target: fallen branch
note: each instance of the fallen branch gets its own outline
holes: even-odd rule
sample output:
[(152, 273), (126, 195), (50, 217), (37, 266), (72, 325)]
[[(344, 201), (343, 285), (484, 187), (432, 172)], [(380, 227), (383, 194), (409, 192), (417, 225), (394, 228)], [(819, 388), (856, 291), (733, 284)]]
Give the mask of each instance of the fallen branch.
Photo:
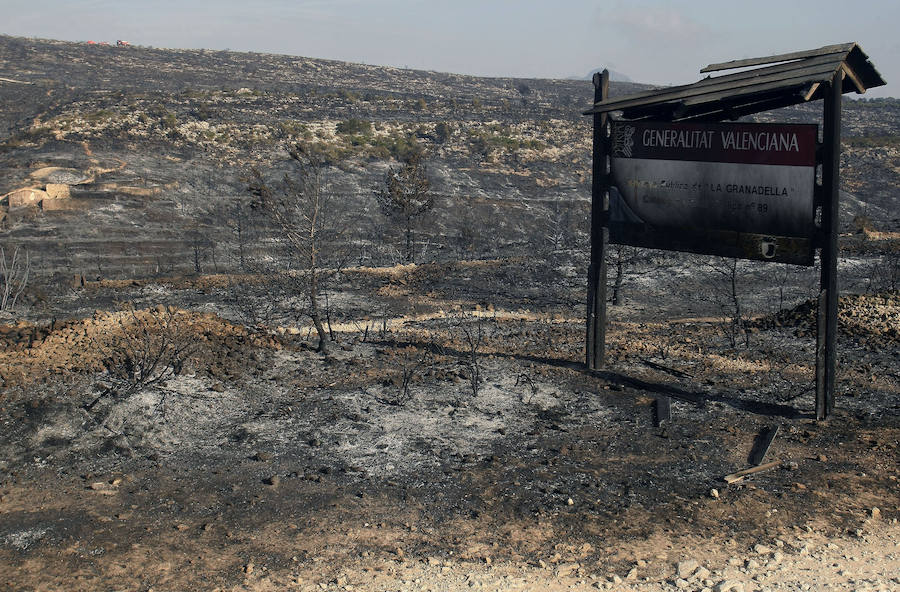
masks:
[(772, 461), (767, 463), (739, 471), (725, 476), (724, 481), (730, 484), (739, 482), (747, 476), (774, 468), (782, 463), (782, 461)]

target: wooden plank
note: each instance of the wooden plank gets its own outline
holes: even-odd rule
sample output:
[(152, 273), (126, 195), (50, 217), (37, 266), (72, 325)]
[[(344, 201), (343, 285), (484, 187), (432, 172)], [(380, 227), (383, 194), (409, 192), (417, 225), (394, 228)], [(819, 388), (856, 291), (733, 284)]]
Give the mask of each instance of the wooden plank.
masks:
[(596, 324), (594, 300), (596, 296), (596, 288), (597, 280), (596, 271), (593, 265), (589, 265), (587, 281), (588, 285), (587, 294), (586, 327), (585, 342), (585, 365), (592, 370), (592, 362), (594, 358), (595, 342), (596, 335), (594, 329)]
[(740, 112), (745, 112), (749, 109), (751, 113), (757, 113), (763, 110), (768, 110), (770, 105), (794, 105), (800, 102), (800, 93), (786, 88), (778, 88), (773, 91), (755, 93), (748, 96), (744, 95), (736, 95), (734, 99), (727, 93), (718, 93), (722, 96), (715, 101), (706, 100), (691, 102), (683, 101), (673, 113), (673, 120), (683, 120), (713, 113), (721, 114), (720, 119), (730, 119), (734, 120), (740, 117), (733, 114)]
[(850, 52), (843, 62), (858, 76), (860, 80), (867, 89), (885, 85), (886, 83), (882, 76), (859, 46), (855, 46)]
[(842, 66), (842, 70), (844, 74), (845, 78), (849, 78), (853, 84), (858, 94), (862, 94), (866, 92), (866, 88), (862, 82), (851, 68), (845, 63)]
[(783, 461), (777, 460), (739, 471), (725, 476), (724, 479), (727, 483), (731, 484), (736, 483), (742, 480), (747, 476), (774, 468), (780, 465)]
[[(605, 362), (605, 342), (607, 318), (606, 295), (607, 272), (605, 255), (608, 241), (608, 194), (609, 184), (607, 122), (607, 113), (595, 113), (593, 120), (592, 190), (591, 207), (591, 244), (590, 263), (588, 271), (588, 306), (586, 328), (586, 366), (592, 370), (601, 369)], [(595, 104), (608, 98), (609, 78), (608, 69), (594, 75), (593, 81), (595, 89), (594, 96)]]
[(769, 81), (769, 76), (764, 79), (747, 81), (738, 87), (734, 86), (726, 89), (709, 92), (686, 98), (683, 103), (690, 106), (701, 103), (710, 102), (773, 91), (798, 87), (825, 80), (829, 80), (834, 72), (840, 69), (840, 64), (829, 64), (812, 69), (788, 78), (779, 78)]
[(716, 100), (716, 98), (702, 99), (696, 98), (719, 93), (715, 96), (734, 96), (738, 93), (749, 94), (782, 88), (788, 88), (813, 82), (829, 80), (833, 72), (841, 67), (841, 62), (819, 65), (794, 71), (790, 76), (786, 77), (780, 73), (760, 76), (736, 81), (717, 82), (701, 85), (690, 85), (674, 92), (658, 92), (651, 96), (642, 96), (626, 97), (611, 101), (595, 102), (595, 107), (584, 114), (622, 110), (632, 107), (651, 105), (686, 99), (706, 101)]
[(600, 101), (595, 101), (594, 108), (582, 114), (587, 115), (592, 114), (596, 112), (596, 108), (602, 106), (605, 112), (619, 109), (618, 107), (611, 109), (605, 109), (609, 105), (616, 105), (621, 102), (626, 101), (630, 102), (635, 101), (641, 104), (644, 103), (639, 99), (652, 99), (662, 95), (677, 92), (683, 90), (689, 89), (694, 87), (696, 83), (666, 87), (642, 92), (615, 99), (611, 101), (607, 99)]
[[(593, 108), (584, 114), (590, 114), (597, 111), (611, 111), (646, 105), (660, 104), (701, 94), (704, 88), (711, 87), (723, 90), (745, 86), (749, 82), (786, 80), (818, 66), (833, 65), (835, 69), (843, 67), (848, 75), (842, 92), (863, 92), (867, 89), (886, 84), (879, 72), (875, 69), (868, 57), (854, 42), (803, 52), (713, 64), (700, 71), (709, 72), (754, 66), (765, 66), (738, 71), (715, 77), (710, 76), (691, 84), (660, 88), (619, 98), (612, 101), (595, 102)], [(815, 81), (820, 82), (830, 81), (829, 76)]]
[(764, 459), (779, 429), (779, 425), (775, 425), (764, 428), (757, 436), (748, 459), (750, 465), (756, 466), (760, 465)]
[(720, 101), (716, 103), (708, 103), (690, 108), (684, 108), (682, 113), (673, 121), (710, 121), (735, 120), (747, 115), (794, 105), (807, 101), (802, 96), (802, 90), (795, 93), (786, 93), (782, 91), (775, 95), (754, 96), (736, 103), (732, 103), (725, 101)]
[[(679, 103), (676, 108), (672, 109), (670, 118), (660, 118), (667, 121), (688, 121), (693, 120), (710, 121), (736, 120), (747, 114), (754, 114), (806, 102), (804, 87), (798, 85), (795, 89), (787, 88), (779, 88), (775, 90), (746, 96), (738, 96), (732, 101), (727, 95), (717, 101), (704, 101), (693, 104)], [(636, 119), (635, 115), (641, 114), (641, 110), (637, 107), (623, 112), (626, 119)], [(651, 114), (648, 119), (655, 119)], [(669, 104), (665, 107), (668, 107), (676, 104)], [(657, 111), (662, 110), (656, 106)]]
[(816, 66), (828, 64), (833, 64), (836, 68), (842, 63), (840, 59), (832, 55), (828, 55), (799, 61), (789, 62), (762, 68), (757, 68), (719, 76), (715, 77), (708, 77), (694, 84), (700, 85), (704, 84), (726, 82), (736, 82), (742, 80), (782, 73), (785, 78), (790, 77), (789, 73), (807, 69)]
[[(825, 240), (821, 250), (821, 269), (820, 288), (825, 292), (824, 323), (825, 327), (824, 344), (824, 369), (821, 387), (817, 383), (817, 419), (824, 420), (833, 411), (836, 373), (838, 309), (839, 292), (837, 270), (839, 221), (840, 153), (840, 141), (842, 86), (843, 76), (840, 70), (832, 78), (830, 92), (825, 93), (824, 110), (822, 177), (823, 193), (822, 228), (825, 235)], [(819, 392), (825, 401), (818, 400)]]
[(832, 54), (844, 54), (848, 53), (856, 46), (855, 42), (825, 46), (821, 48), (762, 57), (735, 60), (707, 65), (699, 71), (703, 73), (768, 64), (793, 60), (798, 60)]
[(826, 290), (819, 290), (819, 296), (816, 300), (816, 419), (823, 420), (828, 414), (827, 398), (825, 395), (825, 338), (826, 328), (825, 319), (827, 306), (825, 305), (826, 299)]
[(608, 101), (608, 104), (616, 104), (623, 101), (628, 101), (645, 98), (650, 99), (664, 95), (669, 95), (691, 89), (700, 89), (714, 85), (736, 83), (745, 80), (778, 74), (784, 74), (798, 70), (804, 70), (814, 66), (833, 63), (836, 69), (840, 63), (835, 61), (833, 57), (826, 56), (812, 60), (802, 62), (786, 64), (763, 69), (753, 70), (717, 77), (708, 77), (697, 82), (689, 84), (661, 88), (634, 94)]
[[(597, 264), (597, 281), (595, 285), (596, 292), (594, 297), (595, 311), (594, 339), (595, 343), (594, 355), (591, 368), (595, 370), (603, 368), (606, 360), (606, 332), (608, 320), (607, 311), (607, 290), (608, 272), (606, 258), (606, 254), (608, 246), (609, 230), (605, 226), (600, 229), (599, 242), (600, 246)], [(603, 210), (604, 216), (608, 207)]]
[(817, 300), (816, 333), (815, 366), (815, 413), (817, 420), (825, 419), (827, 412), (825, 389), (825, 373), (826, 363), (825, 359), (826, 311), (826, 290), (820, 290)]
[(821, 82), (816, 82), (809, 85), (808, 89), (803, 93), (803, 98), (806, 102), (810, 101), (815, 94), (821, 85)]
[(662, 426), (662, 424), (671, 420), (671, 398), (667, 396), (659, 397), (655, 400), (654, 417), (654, 423), (656, 427)]
[(736, 103), (730, 103), (724, 100), (714, 103), (706, 103), (689, 108), (673, 103), (654, 106), (646, 109), (634, 108), (623, 111), (623, 118), (629, 120), (655, 120), (688, 122), (692, 121), (709, 122), (719, 122), (725, 120), (735, 120), (746, 115), (767, 111), (806, 102), (801, 89), (793, 93), (781, 91), (775, 94), (769, 93), (765, 95), (747, 97)]
[[(700, 230), (671, 232), (634, 225), (610, 225), (610, 243), (640, 247), (678, 251), (781, 263), (810, 266), (814, 263), (814, 254), (812, 238), (797, 238), (734, 232), (730, 231)], [(776, 247), (775, 256), (770, 258), (763, 257), (760, 246), (763, 239), (775, 240)]]

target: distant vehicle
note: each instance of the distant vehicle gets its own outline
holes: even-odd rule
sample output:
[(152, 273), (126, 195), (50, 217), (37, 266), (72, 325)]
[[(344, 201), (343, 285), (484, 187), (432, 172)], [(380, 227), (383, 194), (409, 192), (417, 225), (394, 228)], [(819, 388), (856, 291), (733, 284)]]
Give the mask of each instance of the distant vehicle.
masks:
[(89, 45), (97, 45), (97, 42), (93, 41), (94, 40), (90, 40), (86, 43)]
[(116, 45), (119, 46), (128, 46), (131, 44), (127, 41), (123, 40), (117, 40)]
[(104, 46), (109, 46), (109, 43), (104, 41), (102, 42), (100, 42), (99, 45)]

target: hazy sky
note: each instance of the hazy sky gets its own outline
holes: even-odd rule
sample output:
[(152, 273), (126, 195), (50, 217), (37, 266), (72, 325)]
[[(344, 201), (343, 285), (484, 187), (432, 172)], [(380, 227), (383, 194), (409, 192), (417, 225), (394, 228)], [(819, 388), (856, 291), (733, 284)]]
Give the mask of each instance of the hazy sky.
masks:
[(518, 0), (259, 0), (0, 0), (0, 34), (73, 40), (127, 40), (136, 44), (164, 47), (251, 50), (470, 74), (522, 77), (564, 77), (584, 74), (602, 65), (628, 75), (636, 81), (661, 84), (693, 82), (701, 77), (697, 71), (707, 63), (798, 50), (851, 41), (860, 43), (889, 85), (869, 91), (865, 96), (900, 96), (900, 0), (761, 0), (739, 2), (727, 0), (662, 1), (658, 0)]

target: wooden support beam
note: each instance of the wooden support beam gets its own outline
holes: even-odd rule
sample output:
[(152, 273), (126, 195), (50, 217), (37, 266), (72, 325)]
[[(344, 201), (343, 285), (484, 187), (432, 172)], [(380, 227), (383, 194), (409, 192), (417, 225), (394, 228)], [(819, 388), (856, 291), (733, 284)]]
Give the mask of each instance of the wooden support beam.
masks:
[(658, 427), (671, 420), (671, 398), (667, 396), (662, 396), (655, 399), (654, 419), (655, 426)]
[(816, 82), (809, 85), (808, 89), (803, 93), (803, 98), (806, 102), (810, 101), (816, 92), (819, 88), (821, 84), (820, 82)]
[(822, 47), (818, 49), (754, 58), (745, 59), (719, 63), (708, 65), (699, 71), (702, 73), (768, 64), (835, 54), (843, 54), (847, 53), (855, 47), (856, 43), (847, 43)]
[[(825, 359), (826, 335), (826, 315), (827, 307), (826, 302), (827, 290), (820, 289), (817, 299), (816, 330), (815, 367), (815, 412), (817, 420), (823, 420), (827, 416), (825, 389), (826, 382), (825, 377), (826, 363)], [(825, 246), (820, 257), (820, 263), (824, 268)], [(820, 273), (824, 278), (824, 270)]]
[[(594, 113), (593, 118), (593, 145), (591, 231), (591, 255), (588, 273), (588, 297), (586, 349), (586, 364), (589, 369), (594, 370), (602, 368), (605, 362), (605, 344), (607, 317), (606, 292), (607, 275), (606, 252), (608, 242), (609, 172), (607, 121), (607, 113)], [(593, 78), (595, 103), (605, 100), (608, 95), (609, 79), (608, 69), (600, 73), (596, 73)]]
[(837, 277), (839, 217), (839, 185), (841, 109), (843, 72), (838, 70), (832, 78), (829, 89), (825, 94), (822, 157), (822, 241), (820, 255), (821, 269), (816, 358), (816, 418), (824, 421), (833, 410), (835, 386), (838, 308), (839, 291)]
[(843, 62), (842, 69), (844, 77), (850, 79), (856, 89), (857, 93), (862, 94), (866, 92), (866, 87), (859, 78), (847, 64)]
[(802, 87), (809, 83), (828, 79), (833, 72), (840, 70), (840, 63), (831, 62), (812, 66), (805, 65), (788, 76), (779, 72), (759, 75), (754, 77), (731, 81), (724, 77), (713, 79), (708, 83), (689, 85), (635, 95), (631, 95), (602, 104), (596, 100), (593, 109), (584, 114), (590, 114), (598, 110), (605, 111), (624, 110), (634, 107), (642, 107), (688, 99), (694, 103), (713, 102), (723, 96), (730, 97), (749, 95), (773, 91), (788, 90), (795, 87)]
[(754, 466), (760, 465), (764, 459), (779, 429), (778, 425), (765, 428), (758, 434), (748, 459), (750, 464)]

